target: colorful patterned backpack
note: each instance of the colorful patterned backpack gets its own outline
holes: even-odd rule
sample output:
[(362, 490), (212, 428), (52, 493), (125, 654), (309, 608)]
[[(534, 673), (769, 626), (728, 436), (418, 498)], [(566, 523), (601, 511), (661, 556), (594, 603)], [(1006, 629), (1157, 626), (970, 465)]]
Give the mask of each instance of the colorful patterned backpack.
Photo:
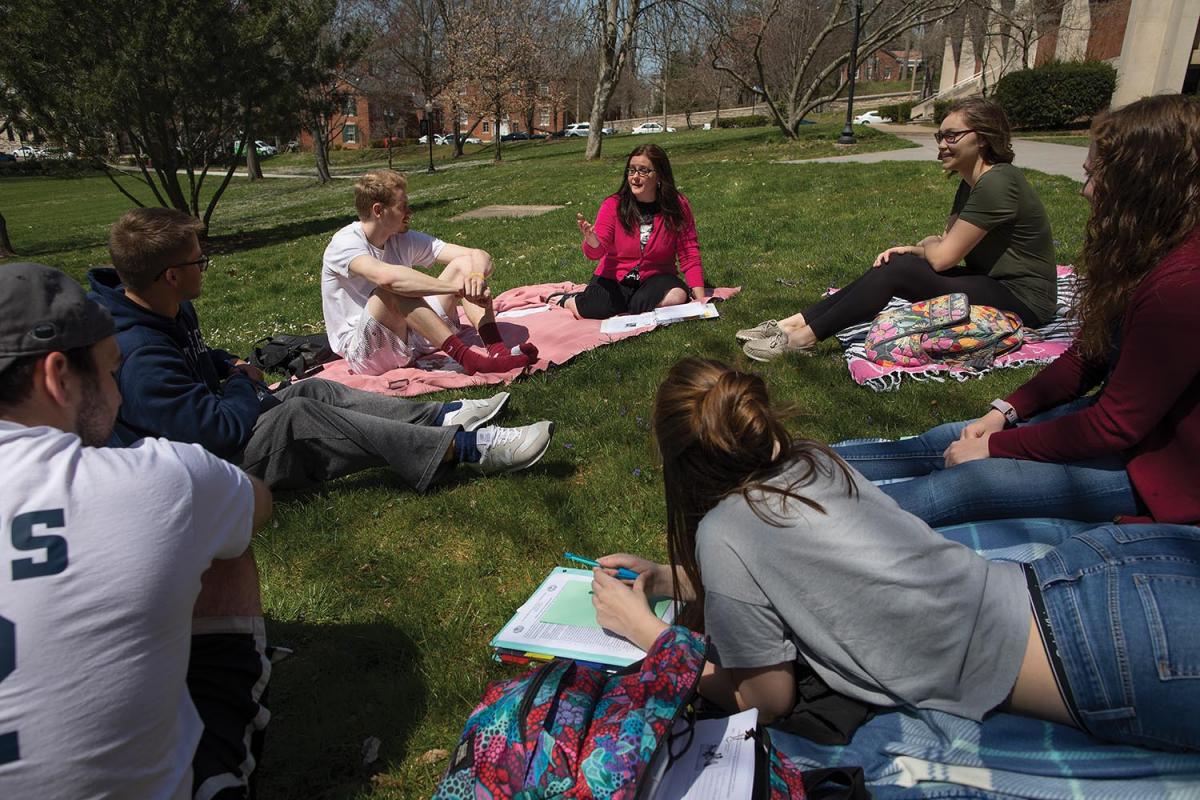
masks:
[[(556, 660), (522, 676), (490, 685), (468, 721), (434, 797), (438, 800), (568, 798), (610, 800), (634, 800), (656, 752), (671, 745), (671, 732), (676, 720), (685, 717), (694, 698), (706, 658), (706, 645), (702, 636), (675, 625), (662, 633), (641, 662), (613, 675), (569, 660)], [(805, 797), (802, 772), (772, 749), (763, 729), (754, 796), (774, 800)]]
[(867, 334), (864, 347), (866, 357), (879, 365), (914, 367), (936, 363), (951, 364), (979, 370), (990, 368), (995, 358), (1019, 346), (1022, 342), (1021, 321), (1017, 315), (988, 306), (970, 305), (964, 293), (953, 293), (915, 302), (902, 307), (882, 312), (877, 316)]

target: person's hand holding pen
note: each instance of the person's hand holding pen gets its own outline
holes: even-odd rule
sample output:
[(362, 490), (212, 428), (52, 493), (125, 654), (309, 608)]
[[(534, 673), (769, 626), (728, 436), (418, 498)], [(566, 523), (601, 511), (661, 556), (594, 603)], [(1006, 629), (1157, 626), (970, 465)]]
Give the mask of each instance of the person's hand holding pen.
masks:
[(597, 567), (593, 569), (592, 599), (597, 621), (603, 628), (625, 638), (644, 650), (648, 650), (667, 624), (657, 617), (648, 604), (646, 588), (650, 572), (642, 572), (631, 584), (610, 575), (605, 568)]
[(626, 569), (646, 578), (645, 589), (647, 595), (651, 597), (674, 597), (675, 586), (678, 581), (681, 592), (681, 599), (686, 601), (695, 599), (695, 594), (687, 577), (681, 569), (672, 570), (669, 565), (661, 564), (627, 553), (608, 554), (598, 559), (599, 565), (609, 574), (616, 577), (619, 569)]
[(594, 226), (584, 217), (582, 213), (576, 213), (578, 227), (583, 236), (584, 243), (593, 248), (599, 248), (600, 242), (594, 231)]

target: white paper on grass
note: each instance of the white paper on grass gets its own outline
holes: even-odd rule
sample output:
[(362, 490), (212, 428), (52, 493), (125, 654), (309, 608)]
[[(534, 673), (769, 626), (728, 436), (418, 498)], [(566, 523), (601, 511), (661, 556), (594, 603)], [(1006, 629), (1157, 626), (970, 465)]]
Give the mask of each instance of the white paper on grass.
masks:
[(610, 334), (659, 325), (663, 325), (690, 319), (720, 317), (714, 303), (696, 302), (660, 308), (640, 314), (612, 317), (603, 321), (600, 332)]

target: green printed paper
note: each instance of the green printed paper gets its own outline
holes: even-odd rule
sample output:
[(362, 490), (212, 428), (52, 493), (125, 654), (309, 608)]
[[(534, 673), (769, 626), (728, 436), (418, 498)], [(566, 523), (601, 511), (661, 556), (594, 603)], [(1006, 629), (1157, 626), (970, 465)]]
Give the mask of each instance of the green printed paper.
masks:
[[(579, 581), (568, 581), (562, 588), (558, 595), (540, 619), (541, 623), (558, 624), (586, 628), (599, 628), (592, 603), (591, 582)], [(654, 612), (661, 617), (671, 600), (663, 599), (653, 605)]]
[(599, 627), (595, 617), (590, 582), (578, 581), (567, 581), (553, 602), (541, 618), (540, 622), (594, 628)]

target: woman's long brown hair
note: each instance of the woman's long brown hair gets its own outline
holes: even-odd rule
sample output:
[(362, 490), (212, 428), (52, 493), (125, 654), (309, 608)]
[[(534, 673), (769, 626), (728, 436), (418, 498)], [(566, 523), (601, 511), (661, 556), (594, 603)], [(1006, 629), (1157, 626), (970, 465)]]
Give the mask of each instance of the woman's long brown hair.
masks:
[(628, 170), (630, 161), (636, 156), (643, 156), (649, 159), (653, 165), (658, 182), (657, 197), (660, 217), (672, 232), (680, 230), (684, 223), (684, 215), (682, 203), (674, 182), (673, 174), (667, 154), (656, 143), (636, 146), (627, 157), (621, 186), (616, 195), (618, 199), (618, 216), (624, 229), (628, 233), (635, 232), (640, 224), (641, 219), (636, 200), (628, 183)]
[[(668, 554), (673, 568), (682, 569), (697, 592), (696, 601), (687, 605), (679, 621), (693, 629), (703, 630), (703, 588), (696, 552), (696, 532), (702, 518), (725, 497), (739, 493), (762, 521), (778, 526), (786, 524), (773, 509), (766, 508), (766, 497), (798, 502), (824, 514), (823, 506), (797, 492), (814, 481), (825, 466), (818, 459), (818, 454), (841, 469), (851, 493), (855, 491), (850, 469), (826, 446), (812, 441), (792, 440), (777, 411), (772, 407), (765, 382), (757, 375), (739, 371), (720, 361), (688, 358), (676, 363), (658, 389), (653, 412), (653, 429), (662, 461), (667, 516)], [(765, 483), (795, 462), (803, 463), (804, 469), (793, 482), (783, 488)], [(682, 602), (677, 589), (675, 598), (678, 608)]]
[(1145, 276), (1200, 223), (1200, 101), (1182, 94), (1148, 97), (1102, 117), (1093, 124), (1091, 157), (1092, 211), (1086, 230), (1082, 254), (1082, 279), (1075, 313), (1080, 321), (1079, 346), (1084, 355), (1095, 358), (1107, 356), (1131, 293)]

